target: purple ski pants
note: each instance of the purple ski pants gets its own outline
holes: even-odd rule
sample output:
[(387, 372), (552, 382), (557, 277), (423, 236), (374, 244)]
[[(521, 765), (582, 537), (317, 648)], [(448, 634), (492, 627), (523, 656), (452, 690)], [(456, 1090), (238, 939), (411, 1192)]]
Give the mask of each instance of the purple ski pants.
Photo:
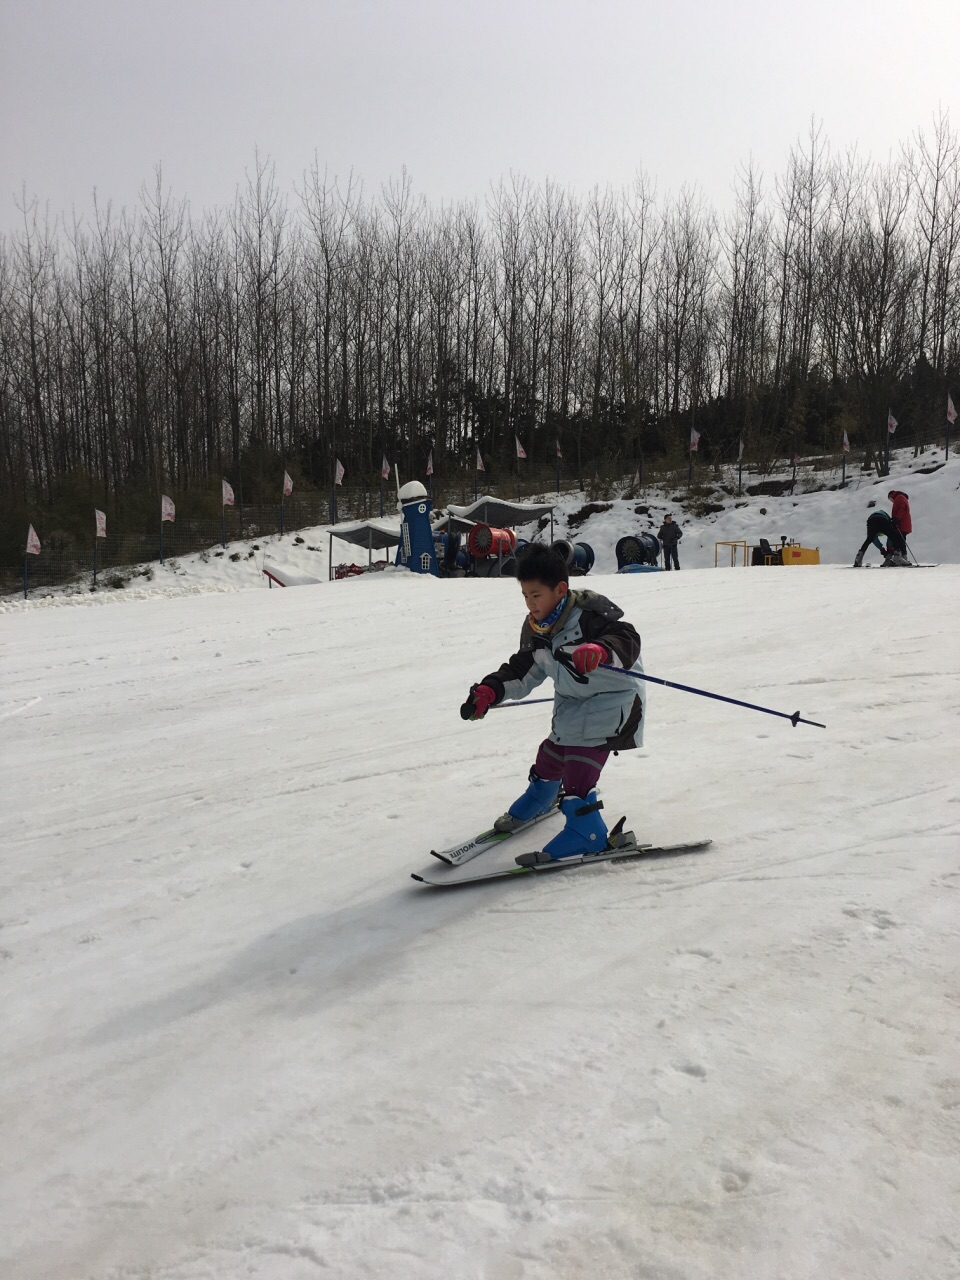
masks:
[(547, 739), (541, 743), (534, 766), (535, 773), (542, 779), (561, 782), (563, 793), (584, 798), (596, 787), (601, 772), (609, 756), (608, 750), (576, 746), (561, 746)]

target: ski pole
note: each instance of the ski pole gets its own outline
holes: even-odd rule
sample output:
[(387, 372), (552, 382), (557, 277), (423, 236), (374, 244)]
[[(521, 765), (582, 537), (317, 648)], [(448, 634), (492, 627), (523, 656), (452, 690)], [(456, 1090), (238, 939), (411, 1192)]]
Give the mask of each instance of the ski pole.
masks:
[(754, 710), (789, 720), (795, 728), (800, 723), (825, 728), (824, 724), (801, 717), (799, 710), (792, 715), (733, 698), (679, 683), (601, 663), (600, 667), (618, 674), (661, 685), (661, 686), (690, 693)]
[(537, 703), (546, 703), (555, 701), (551, 696), (546, 698), (539, 698), (505, 702), (496, 704), (490, 708), (491, 710), (506, 709), (513, 707), (517, 707), (531, 705)]

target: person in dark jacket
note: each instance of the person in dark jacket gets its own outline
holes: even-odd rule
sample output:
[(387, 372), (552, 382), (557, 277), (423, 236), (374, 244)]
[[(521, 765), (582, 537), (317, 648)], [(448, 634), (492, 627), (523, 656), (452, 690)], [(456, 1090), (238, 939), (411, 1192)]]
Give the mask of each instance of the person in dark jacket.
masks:
[(912, 522), (908, 495), (904, 491), (890, 490), (887, 495), (892, 504), (891, 518), (904, 539), (912, 532)]
[(590, 590), (570, 590), (567, 565), (559, 554), (543, 544), (530, 544), (517, 559), (517, 575), (529, 614), (521, 629), (519, 650), (494, 672), (472, 687), (460, 713), (465, 720), (481, 719), (492, 705), (522, 698), (549, 676), (554, 680), (555, 692), (551, 732), (539, 747), (526, 790), (493, 825), (505, 834), (560, 805), (566, 824), (563, 830), (543, 847), (550, 860), (606, 849), (608, 836), (595, 789), (610, 752), (642, 746), (645, 696), (641, 682), (624, 678), (620, 671), (642, 671), (639, 635), (613, 602)]
[(664, 520), (658, 533), (658, 537), (662, 545), (664, 557), (664, 566), (666, 570), (674, 569), (679, 570), (678, 553), (678, 543), (682, 536), (682, 530), (673, 520), (672, 515), (668, 513), (664, 516)]
[[(867, 520), (867, 537), (857, 552), (853, 567), (861, 567), (865, 551), (871, 543), (877, 547), (885, 557), (885, 563), (906, 563), (906, 541), (888, 513), (879, 510), (871, 512)], [(887, 537), (887, 548), (883, 547), (880, 540), (881, 536)]]

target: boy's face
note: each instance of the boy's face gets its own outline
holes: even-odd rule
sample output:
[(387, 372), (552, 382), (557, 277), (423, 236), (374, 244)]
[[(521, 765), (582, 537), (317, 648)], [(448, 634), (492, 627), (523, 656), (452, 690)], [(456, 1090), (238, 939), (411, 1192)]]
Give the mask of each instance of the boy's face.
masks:
[(520, 583), (526, 605), (531, 616), (538, 622), (542, 622), (568, 593), (568, 583), (562, 582), (555, 587), (551, 587), (537, 580), (531, 580)]

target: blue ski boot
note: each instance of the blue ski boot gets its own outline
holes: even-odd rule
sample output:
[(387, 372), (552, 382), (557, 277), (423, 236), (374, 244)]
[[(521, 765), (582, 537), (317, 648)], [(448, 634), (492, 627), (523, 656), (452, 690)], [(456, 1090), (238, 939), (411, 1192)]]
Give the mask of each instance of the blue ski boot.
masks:
[(509, 833), (524, 825), (540, 815), (550, 812), (556, 805), (560, 787), (560, 782), (541, 779), (531, 767), (529, 775), (529, 783), (525, 792), (511, 805), (509, 809), (494, 822), (494, 828), (497, 832)]
[(603, 803), (598, 800), (596, 790), (591, 790), (585, 798), (574, 796), (565, 796), (560, 805), (566, 821), (564, 829), (544, 846), (542, 853), (552, 860), (578, 855), (601, 852), (607, 847), (608, 830), (600, 812)]

